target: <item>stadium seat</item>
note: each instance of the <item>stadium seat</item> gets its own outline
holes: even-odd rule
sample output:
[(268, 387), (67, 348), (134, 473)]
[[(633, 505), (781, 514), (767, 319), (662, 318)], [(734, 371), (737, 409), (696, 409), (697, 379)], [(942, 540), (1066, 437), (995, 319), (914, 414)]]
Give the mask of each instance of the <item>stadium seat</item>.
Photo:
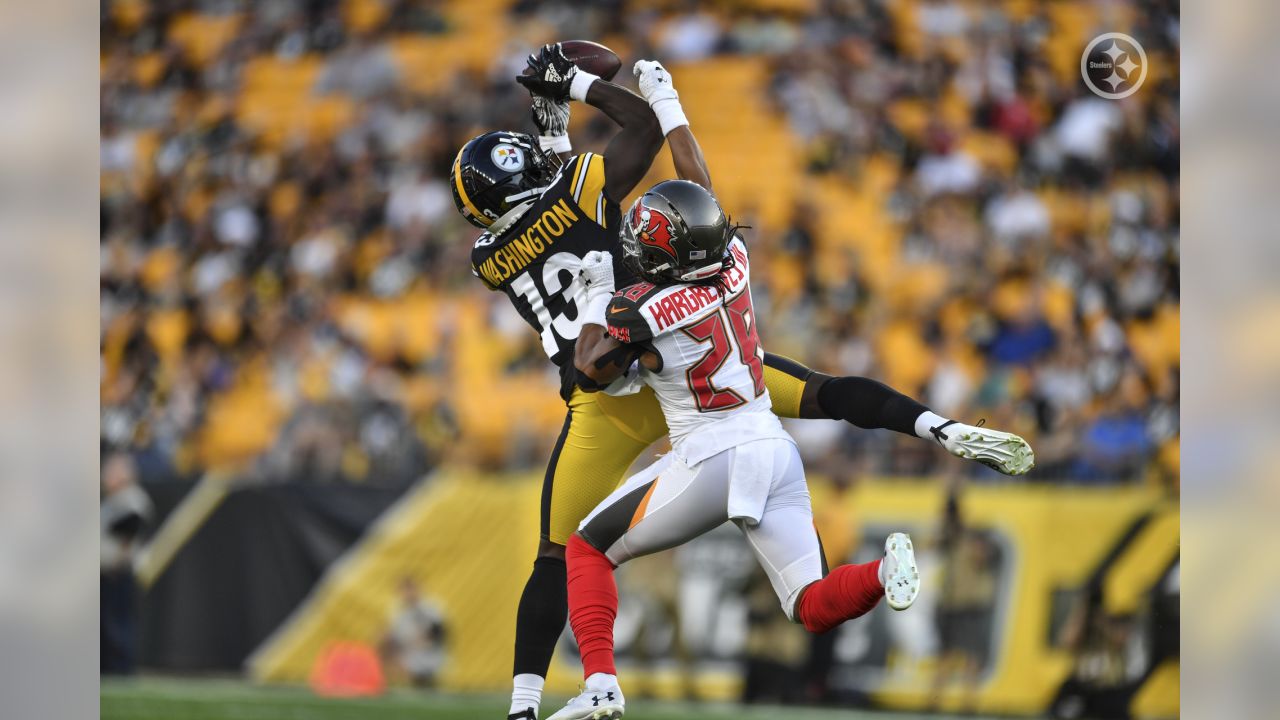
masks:
[(211, 469), (230, 469), (244, 466), (269, 448), (277, 436), (284, 417), (284, 406), (271, 390), (266, 365), (259, 361), (242, 369), (233, 388), (223, 393), (212, 396), (209, 401), (208, 418), (199, 437), (196, 453), (201, 465)]
[(169, 38), (183, 48), (188, 58), (198, 67), (203, 67), (209, 62), (237, 35), (243, 18), (239, 14), (216, 15), (208, 15), (196, 13), (185, 13), (175, 18), (169, 28)]
[(359, 32), (366, 32), (372, 30), (387, 19), (389, 12), (388, 2), (382, 0), (343, 0), (341, 8), (344, 25), (351, 30)]

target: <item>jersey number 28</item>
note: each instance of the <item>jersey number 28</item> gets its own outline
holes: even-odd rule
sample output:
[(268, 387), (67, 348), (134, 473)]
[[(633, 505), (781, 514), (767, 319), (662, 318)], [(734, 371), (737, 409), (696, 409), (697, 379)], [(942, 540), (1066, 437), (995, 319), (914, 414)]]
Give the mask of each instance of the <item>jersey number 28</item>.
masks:
[(726, 303), (723, 309), (684, 329), (689, 336), (700, 343), (711, 343), (711, 347), (686, 373), (688, 384), (695, 397), (699, 411), (706, 412), (730, 409), (747, 402), (742, 396), (731, 388), (721, 389), (715, 387), (711, 379), (721, 368), (733, 352), (736, 343), (739, 360), (748, 368), (753, 380), (755, 396), (759, 397), (765, 390), (763, 357), (764, 353), (759, 341), (750, 294), (745, 291)]

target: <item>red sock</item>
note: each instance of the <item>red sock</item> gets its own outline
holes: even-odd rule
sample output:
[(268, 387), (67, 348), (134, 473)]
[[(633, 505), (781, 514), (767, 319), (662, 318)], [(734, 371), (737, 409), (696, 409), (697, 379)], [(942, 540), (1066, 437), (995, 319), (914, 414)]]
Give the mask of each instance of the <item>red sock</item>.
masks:
[(570, 537), (566, 550), (568, 603), (571, 627), (579, 646), (585, 678), (595, 673), (617, 674), (614, 663), (613, 632), (618, 603), (618, 596), (613, 574), (614, 565), (605, 556), (576, 534)]
[(796, 613), (808, 631), (822, 634), (847, 620), (861, 616), (874, 608), (885, 593), (877, 575), (881, 560), (871, 562), (858, 565), (843, 565), (832, 570), (828, 576), (808, 586), (801, 596)]

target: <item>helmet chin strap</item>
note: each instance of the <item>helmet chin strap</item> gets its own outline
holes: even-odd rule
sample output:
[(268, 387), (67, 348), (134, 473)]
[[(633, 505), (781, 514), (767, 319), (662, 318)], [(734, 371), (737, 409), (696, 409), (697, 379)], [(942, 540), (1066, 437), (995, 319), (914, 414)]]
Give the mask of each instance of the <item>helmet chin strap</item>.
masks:
[(698, 268), (683, 274), (678, 278), (682, 281), (694, 281), (701, 280), (713, 277), (721, 271), (724, 265), (723, 260), (715, 263)]

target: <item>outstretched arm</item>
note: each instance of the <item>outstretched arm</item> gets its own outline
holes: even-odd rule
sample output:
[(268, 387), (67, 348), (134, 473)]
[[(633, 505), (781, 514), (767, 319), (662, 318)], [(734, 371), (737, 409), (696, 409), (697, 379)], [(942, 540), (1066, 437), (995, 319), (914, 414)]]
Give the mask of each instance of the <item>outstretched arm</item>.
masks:
[(666, 138), (671, 151), (676, 172), (679, 179), (691, 181), (701, 186), (714, 194), (705, 158), (699, 145), (687, 124), (676, 128)]
[(597, 78), (590, 83), (584, 101), (600, 110), (621, 126), (621, 130), (611, 139), (605, 151), (605, 191), (609, 199), (619, 203), (632, 191), (648, 171), (664, 139), (655, 115), (643, 98), (620, 86)]
[(671, 150), (673, 161), (678, 178), (696, 183), (714, 194), (707, 165), (701, 149), (689, 126), (670, 75), (659, 62), (641, 59), (633, 68), (633, 73), (638, 79), (641, 93), (653, 109)]
[(605, 153), (605, 192), (612, 201), (619, 202), (626, 197), (647, 172), (662, 143), (663, 136), (656, 117), (645, 100), (624, 88), (578, 68), (566, 58), (560, 45), (545, 45), (538, 55), (530, 55), (527, 72), (515, 79), (534, 94), (556, 102), (562, 102), (571, 99), (585, 102), (599, 109), (622, 128), (609, 143)]

